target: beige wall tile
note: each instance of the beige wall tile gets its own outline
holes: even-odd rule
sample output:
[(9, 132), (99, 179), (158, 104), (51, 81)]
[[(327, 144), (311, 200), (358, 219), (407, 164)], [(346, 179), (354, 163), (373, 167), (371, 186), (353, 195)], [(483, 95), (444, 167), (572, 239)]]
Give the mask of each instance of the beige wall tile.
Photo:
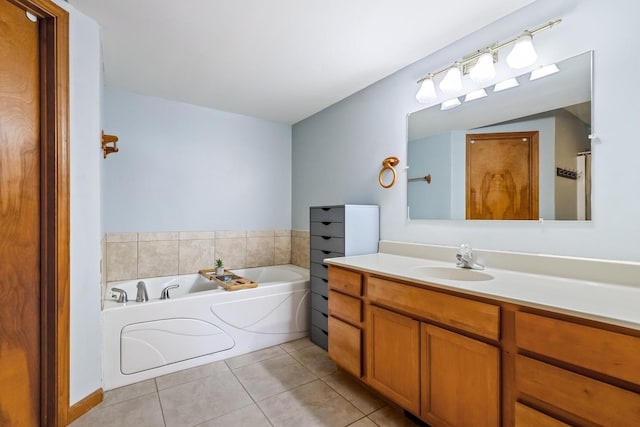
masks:
[(247, 230), (246, 233), (246, 237), (274, 237), (274, 230)]
[(142, 241), (138, 243), (138, 278), (142, 278), (160, 276), (174, 275), (178, 274), (179, 266), (179, 244), (178, 240), (170, 240), (168, 241)]
[(275, 245), (274, 264), (276, 265), (287, 264), (291, 263), (291, 237), (289, 236), (284, 237), (276, 236), (274, 241)]
[(246, 268), (246, 238), (242, 237), (243, 238), (216, 238), (215, 243), (215, 259), (222, 258), (224, 263), (225, 268), (229, 269)]
[(215, 252), (214, 240), (181, 240), (179, 243), (179, 274), (186, 274), (197, 273), (200, 269), (215, 268), (214, 256)]
[(106, 267), (106, 281), (112, 281), (132, 279), (137, 278), (137, 269), (138, 265), (137, 250), (137, 242), (107, 242)]
[(309, 232), (300, 230), (293, 230), (292, 233), (291, 246), (292, 244), (291, 259), (291, 263), (305, 268), (309, 268), (310, 251), (309, 244), (310, 244), (309, 237)]
[(275, 237), (291, 237), (291, 230), (289, 229), (281, 229), (277, 230), (274, 230)]
[(163, 241), (178, 240), (179, 236), (179, 232), (142, 232), (138, 234), (138, 241), (142, 242), (143, 241)]
[(247, 237), (246, 264), (247, 267), (269, 266), (274, 264), (274, 238), (272, 233), (272, 237)]
[(109, 242), (137, 242), (138, 238), (138, 233), (107, 233), (106, 236), (106, 241)]
[(219, 239), (243, 238), (247, 237), (246, 236), (246, 230), (219, 230), (221, 231), (216, 230), (216, 238)]
[(194, 232), (191, 231), (187, 232), (179, 232), (179, 240), (211, 240), (215, 239), (215, 231), (198, 231)]

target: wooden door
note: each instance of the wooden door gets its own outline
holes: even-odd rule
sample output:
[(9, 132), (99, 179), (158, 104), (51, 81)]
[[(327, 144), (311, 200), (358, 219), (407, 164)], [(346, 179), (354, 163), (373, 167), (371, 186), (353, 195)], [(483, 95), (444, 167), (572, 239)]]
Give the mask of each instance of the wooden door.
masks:
[(497, 427), (500, 423), (500, 358), (498, 348), (482, 342), (427, 324), (421, 324), (421, 417), (431, 424), (461, 427)]
[(420, 325), (418, 321), (402, 315), (374, 306), (367, 306), (366, 340), (367, 350), (367, 383), (401, 406), (418, 415), (420, 407), (419, 345), (420, 331)]
[(5, 0), (0, 2), (0, 122), (0, 227), (0, 337), (0, 426), (34, 426), (40, 424), (40, 402), (41, 382), (40, 359), (40, 252), (40, 139), (39, 34), (38, 24), (28, 19), (24, 11)]
[(524, 220), (538, 219), (538, 131), (527, 132), (480, 134), (468, 134), (466, 138), (466, 219)]

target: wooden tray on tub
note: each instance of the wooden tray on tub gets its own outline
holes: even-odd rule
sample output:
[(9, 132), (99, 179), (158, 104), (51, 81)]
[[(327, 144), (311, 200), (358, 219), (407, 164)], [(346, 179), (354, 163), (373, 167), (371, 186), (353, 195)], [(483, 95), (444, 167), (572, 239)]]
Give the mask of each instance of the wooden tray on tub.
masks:
[(238, 276), (231, 271), (225, 270), (223, 276), (216, 276), (215, 272), (216, 268), (204, 269), (199, 271), (199, 274), (209, 280), (217, 282), (216, 284), (228, 291), (240, 290), (241, 289), (256, 288), (259, 284), (257, 282)]

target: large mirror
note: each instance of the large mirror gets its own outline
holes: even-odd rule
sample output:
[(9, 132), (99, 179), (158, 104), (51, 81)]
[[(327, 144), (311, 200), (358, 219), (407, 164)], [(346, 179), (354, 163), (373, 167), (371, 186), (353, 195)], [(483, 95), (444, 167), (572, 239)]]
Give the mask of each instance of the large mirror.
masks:
[(492, 87), (486, 88), (487, 96), (444, 111), (439, 104), (410, 114), (408, 118), (408, 214), (410, 219), (498, 219), (591, 220), (591, 153), (590, 149), (591, 121), (592, 51), (556, 63), (559, 72), (531, 81), (529, 73), (517, 76), (519, 86), (495, 93)]

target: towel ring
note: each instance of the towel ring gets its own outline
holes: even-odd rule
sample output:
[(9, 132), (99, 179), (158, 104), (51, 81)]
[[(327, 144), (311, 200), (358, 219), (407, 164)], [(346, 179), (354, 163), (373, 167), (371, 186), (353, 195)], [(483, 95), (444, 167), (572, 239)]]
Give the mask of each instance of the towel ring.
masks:
[[(379, 174), (379, 184), (384, 188), (388, 188), (392, 187), (395, 183), (397, 178), (397, 174), (394, 167), (398, 165), (401, 161), (396, 157), (387, 157), (382, 163), (383, 167)], [(393, 178), (389, 184), (385, 184), (383, 181), (383, 175), (386, 170), (390, 170), (393, 174)]]

